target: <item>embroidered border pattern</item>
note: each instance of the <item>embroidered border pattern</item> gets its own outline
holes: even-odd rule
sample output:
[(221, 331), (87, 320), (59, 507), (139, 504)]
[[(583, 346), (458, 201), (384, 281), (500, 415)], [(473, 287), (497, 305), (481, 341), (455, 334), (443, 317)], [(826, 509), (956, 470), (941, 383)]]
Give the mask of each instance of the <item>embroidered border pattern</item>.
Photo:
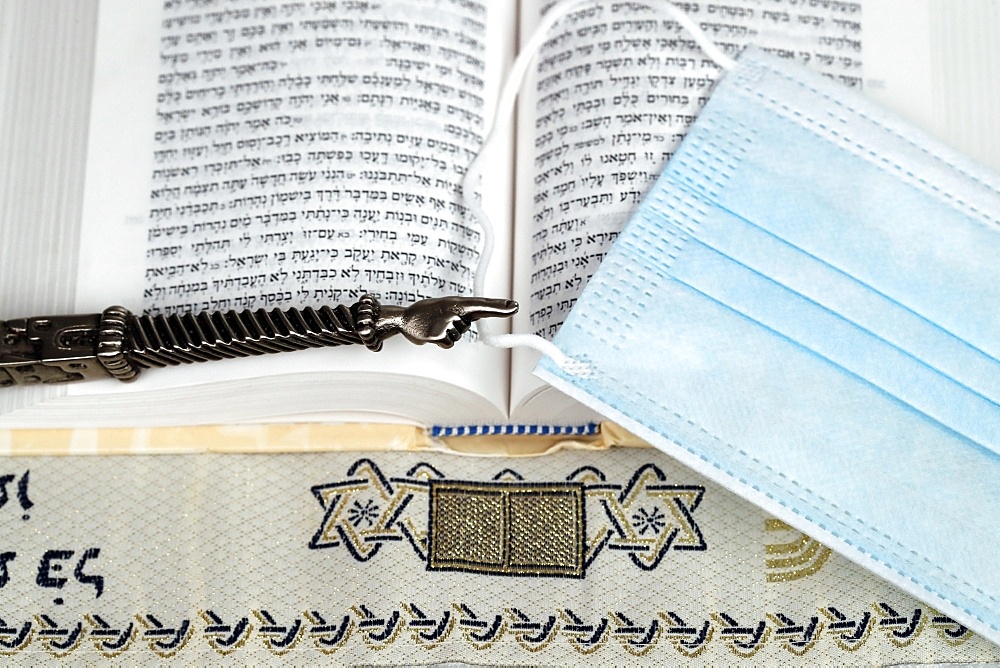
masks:
[(768, 645), (775, 645), (795, 656), (803, 656), (822, 642), (853, 653), (879, 635), (897, 649), (909, 646), (929, 628), (948, 646), (958, 646), (974, 635), (969, 630), (948, 617), (923, 608), (902, 612), (884, 601), (850, 615), (830, 605), (807, 619), (795, 619), (779, 612), (767, 613), (763, 619), (740, 620), (720, 610), (700, 619), (685, 619), (670, 610), (643, 614), (641, 619), (619, 611), (595, 618), (584, 618), (566, 608), (534, 617), (515, 607), (478, 613), (458, 602), (451, 609), (429, 613), (412, 602), (381, 612), (362, 604), (328, 615), (312, 609), (290, 620), (278, 620), (266, 610), (253, 610), (250, 615), (228, 620), (208, 609), (195, 618), (168, 622), (149, 612), (115, 624), (94, 613), (64, 624), (43, 613), (28, 621), (9, 623), (0, 617), (0, 656), (12, 656), (41, 649), (56, 658), (95, 652), (108, 659), (147, 650), (162, 658), (170, 658), (201, 643), (221, 656), (260, 646), (275, 656), (312, 649), (331, 655), (351, 642), (363, 644), (366, 650), (381, 650), (400, 642), (430, 650), (446, 641), (462, 641), (473, 650), (488, 650), (502, 640), (512, 641), (528, 652), (538, 652), (556, 642), (563, 642), (583, 656), (616, 646), (629, 655), (644, 656), (659, 647), (670, 648), (688, 659), (700, 655), (712, 643), (721, 643), (736, 657), (750, 658)]
[[(707, 550), (707, 545), (693, 515), (706, 492), (704, 486), (669, 484), (663, 471), (653, 464), (642, 465), (626, 484), (609, 482), (600, 470), (587, 466), (574, 471), (564, 481), (533, 483), (509, 468), (498, 472), (490, 482), (450, 480), (428, 463), (419, 463), (402, 476), (389, 478), (370, 459), (359, 459), (347, 469), (346, 478), (311, 488), (325, 515), (308, 545), (311, 549), (344, 548), (358, 561), (369, 561), (388, 543), (407, 542), (429, 569), (463, 570), (484, 574), (585, 577), (586, 568), (605, 550), (626, 555), (641, 570), (655, 570), (671, 550)], [(554, 543), (563, 546), (558, 558), (551, 551)], [(505, 553), (526, 546), (530, 552)], [(590, 516), (586, 506), (602, 510)], [(484, 526), (499, 527), (484, 532)], [(446, 504), (448, 512), (437, 512)]]

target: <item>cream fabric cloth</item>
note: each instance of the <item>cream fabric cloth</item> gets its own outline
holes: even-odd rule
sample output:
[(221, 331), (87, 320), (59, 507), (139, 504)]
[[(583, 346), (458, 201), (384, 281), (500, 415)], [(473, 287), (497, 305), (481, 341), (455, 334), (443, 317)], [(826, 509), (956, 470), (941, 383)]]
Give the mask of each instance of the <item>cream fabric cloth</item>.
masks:
[(214, 454), (4, 458), (0, 587), (0, 653), (27, 665), (60, 657), (70, 666), (106, 661), (130, 665), (258, 665), (470, 663), (480, 665), (670, 664), (713, 665), (741, 664), (822, 665), (999, 661), (1000, 649), (705, 479), (649, 448), (615, 448), (601, 452), (573, 449), (535, 458), (467, 457), (431, 452), (331, 452), (304, 454)]

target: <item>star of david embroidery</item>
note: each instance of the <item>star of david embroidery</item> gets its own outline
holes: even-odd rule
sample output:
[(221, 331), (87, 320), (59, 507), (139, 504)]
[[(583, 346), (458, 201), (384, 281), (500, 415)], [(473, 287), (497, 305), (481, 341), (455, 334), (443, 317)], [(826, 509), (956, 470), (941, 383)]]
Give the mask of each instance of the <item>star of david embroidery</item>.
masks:
[(704, 550), (708, 547), (692, 515), (701, 501), (705, 491), (703, 486), (666, 484), (666, 477), (658, 467), (649, 463), (639, 468), (626, 486), (608, 484), (593, 470), (581, 472), (582, 476), (594, 481), (586, 486), (588, 497), (597, 499), (604, 511), (604, 521), (588, 520), (588, 563), (592, 561), (603, 548), (626, 551), (635, 565), (645, 570), (655, 570), (669, 550)]
[(344, 545), (357, 560), (366, 561), (375, 556), (385, 541), (403, 540), (403, 536), (394, 525), (396, 519), (412, 498), (412, 494), (398, 494), (371, 460), (361, 459), (348, 470), (348, 479), (313, 487), (311, 491), (325, 510), (323, 522), (308, 546), (313, 549), (319, 549)]
[[(489, 482), (445, 481), (445, 476), (426, 463), (418, 464), (400, 477), (387, 478), (369, 458), (355, 461), (342, 480), (312, 487), (312, 491), (324, 512), (322, 523), (308, 544), (313, 550), (343, 546), (358, 561), (370, 561), (387, 542), (408, 542), (417, 554), (433, 570), (429, 560), (430, 503), (431, 489), (438, 490), (438, 504), (456, 504), (455, 509), (484, 508), (485, 499), (495, 497), (513, 505), (502, 515), (513, 519), (509, 531), (554, 531), (568, 527), (536, 527), (527, 521), (543, 500), (566, 511), (565, 501), (557, 492), (569, 484), (584, 494), (577, 515), (567, 511), (559, 515), (579, 524), (582, 556), (573, 572), (579, 578), (603, 549), (626, 554), (635, 565), (644, 570), (656, 569), (669, 550), (704, 550), (708, 547), (693, 517), (706, 489), (699, 485), (667, 484), (665, 474), (652, 463), (640, 467), (625, 485), (608, 482), (602, 472), (589, 466), (572, 473), (561, 483), (533, 483), (506, 469)], [(478, 555), (451, 554), (458, 548), (445, 542), (453, 539), (446, 524), (437, 526), (435, 546), (448, 556), (448, 567), (453, 569)], [(500, 566), (469, 562), (468, 568), (481, 572), (492, 572)], [(477, 534), (481, 542), (510, 540), (510, 536), (489, 537)], [(467, 496), (474, 496), (479, 502), (458, 502)], [(517, 571), (512, 565), (505, 572)], [(529, 487), (538, 493), (527, 494)], [(444, 516), (453, 520), (453, 512)], [(459, 547), (470, 541), (458, 541)]]

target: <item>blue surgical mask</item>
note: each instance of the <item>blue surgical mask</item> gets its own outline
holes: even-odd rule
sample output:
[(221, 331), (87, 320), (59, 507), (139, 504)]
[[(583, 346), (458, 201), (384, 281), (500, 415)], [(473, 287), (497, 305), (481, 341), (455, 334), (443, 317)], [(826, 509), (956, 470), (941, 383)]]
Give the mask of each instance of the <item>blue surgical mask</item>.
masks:
[(727, 72), (681, 146), (588, 285), (553, 343), (588, 371), (574, 374), (544, 359), (536, 372), (544, 379), (680, 459), (998, 643), (1000, 637), (1000, 180), (859, 96), (807, 70), (751, 49)]

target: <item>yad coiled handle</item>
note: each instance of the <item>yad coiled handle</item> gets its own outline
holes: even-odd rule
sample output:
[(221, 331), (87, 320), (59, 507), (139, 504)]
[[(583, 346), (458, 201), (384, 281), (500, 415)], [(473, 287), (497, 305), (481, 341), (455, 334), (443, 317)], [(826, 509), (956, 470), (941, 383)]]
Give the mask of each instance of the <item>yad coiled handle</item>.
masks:
[(97, 354), (98, 361), (112, 377), (124, 382), (132, 382), (138, 377), (139, 371), (131, 362), (127, 348), (128, 332), (127, 325), (130, 319), (134, 318), (130, 311), (120, 306), (113, 306), (106, 309), (101, 315), (100, 325), (98, 331)]
[(358, 333), (355, 316), (350, 308), (340, 305), (304, 309), (209, 312), (182, 315), (132, 316), (127, 319), (126, 343), (128, 360), (137, 368), (161, 367), (229, 358), (245, 357), (312, 348), (359, 344), (366, 342)]
[(177, 315), (137, 316), (117, 305), (101, 313), (34, 317), (0, 321), (0, 386), (61, 383), (112, 378), (127, 382), (136, 379), (143, 369), (315, 348), (361, 344), (373, 351), (381, 350), (383, 341), (397, 334), (417, 345), (429, 343), (451, 349), (474, 322), (482, 318), (509, 317), (518, 311), (516, 301), (464, 296), (429, 297), (406, 306), (381, 305), (374, 295), (364, 294), (351, 308), (343, 305), (300, 309), (212, 312)]

